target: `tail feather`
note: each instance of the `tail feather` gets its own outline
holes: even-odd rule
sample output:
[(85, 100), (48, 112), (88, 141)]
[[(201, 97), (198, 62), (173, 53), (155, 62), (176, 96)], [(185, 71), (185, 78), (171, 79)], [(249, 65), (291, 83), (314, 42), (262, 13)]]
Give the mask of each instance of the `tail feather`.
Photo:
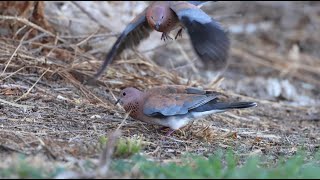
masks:
[(258, 105), (254, 102), (239, 102), (227, 103), (219, 102), (217, 103), (216, 103), (214, 107), (217, 109), (223, 110), (224, 109), (233, 109), (244, 108), (248, 108), (253, 107)]
[(193, 111), (198, 112), (202, 112), (214, 110), (224, 110), (233, 109), (248, 108), (252, 107), (257, 106), (257, 103), (253, 102), (230, 102), (232, 103), (220, 102), (211, 101), (207, 103), (194, 109), (193, 110)]

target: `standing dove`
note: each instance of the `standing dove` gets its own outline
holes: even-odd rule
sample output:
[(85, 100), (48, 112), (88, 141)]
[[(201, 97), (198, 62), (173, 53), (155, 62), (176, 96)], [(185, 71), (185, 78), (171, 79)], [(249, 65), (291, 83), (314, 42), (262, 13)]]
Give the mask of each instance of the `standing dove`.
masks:
[(202, 60), (206, 68), (214, 70), (222, 70), (228, 65), (227, 61), (230, 43), (228, 36), (221, 26), (212, 18), (199, 8), (206, 2), (200, 1), (154, 1), (147, 8), (133, 19), (126, 27), (114, 44), (98, 72), (94, 75), (94, 79), (98, 78), (115, 57), (119, 56), (124, 49), (128, 48), (132, 48), (139, 45), (140, 41), (149, 37), (151, 31), (155, 30), (162, 33), (161, 40), (173, 39), (169, 35), (170, 31), (180, 28), (175, 38), (182, 35), (182, 30), (186, 29), (190, 37), (194, 49), (200, 60)]
[(129, 87), (122, 90), (119, 98), (116, 103), (120, 103), (133, 119), (139, 120), (148, 123), (165, 126), (171, 129), (167, 134), (167, 137), (176, 130), (186, 125), (191, 121), (212, 114), (225, 111), (231, 109), (246, 108), (253, 107), (257, 105), (255, 102), (220, 102), (218, 97), (223, 94), (213, 91), (207, 91), (192, 87), (188, 87), (180, 85), (167, 85), (165, 86), (160, 86), (152, 88), (144, 92), (132, 87)]

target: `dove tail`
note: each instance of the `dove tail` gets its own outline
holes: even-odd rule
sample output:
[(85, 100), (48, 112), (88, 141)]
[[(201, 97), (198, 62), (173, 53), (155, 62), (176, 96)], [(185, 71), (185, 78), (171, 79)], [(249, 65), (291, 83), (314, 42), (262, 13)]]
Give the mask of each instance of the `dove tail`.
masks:
[(250, 107), (258, 106), (257, 105), (255, 102), (234, 102), (230, 103), (220, 102), (211, 101), (207, 103), (194, 109), (193, 110), (193, 111), (198, 112), (212, 111), (213, 110), (224, 111), (230, 109), (251, 108)]
[(215, 109), (223, 110), (228, 109), (235, 109), (244, 108), (248, 108), (253, 107), (258, 105), (254, 102), (235, 102), (231, 103), (217, 102), (219, 103), (215, 103), (214, 108)]

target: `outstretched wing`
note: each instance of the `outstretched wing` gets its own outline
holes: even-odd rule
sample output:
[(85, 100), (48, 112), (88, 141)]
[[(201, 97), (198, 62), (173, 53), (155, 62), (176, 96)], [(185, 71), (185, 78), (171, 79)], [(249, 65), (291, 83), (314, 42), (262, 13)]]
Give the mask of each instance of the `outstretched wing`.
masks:
[(94, 75), (94, 79), (97, 79), (103, 72), (106, 68), (108, 64), (110, 64), (115, 57), (120, 54), (123, 50), (127, 48), (131, 48), (138, 45), (141, 41), (142, 40), (149, 37), (150, 33), (152, 30), (148, 24), (146, 18), (146, 9), (136, 17), (127, 25), (125, 29), (118, 38), (109, 52), (101, 67), (98, 72)]
[(230, 45), (230, 41), (226, 33), (223, 29), (217, 22), (195, 5), (191, 3), (185, 2), (172, 2), (170, 5), (171, 9), (176, 13), (181, 23), (186, 27), (191, 40), (193, 46), (196, 52), (199, 57), (203, 62), (205, 66), (214, 70), (219, 70), (223, 69), (227, 66), (227, 62)]
[(218, 98), (214, 95), (207, 95), (187, 94), (157, 94), (159, 95), (154, 95), (149, 97), (145, 102), (145, 103), (143, 107), (143, 113), (149, 116), (156, 116), (160, 114), (165, 116), (169, 116), (187, 114), (189, 110), (196, 108), (216, 98)]

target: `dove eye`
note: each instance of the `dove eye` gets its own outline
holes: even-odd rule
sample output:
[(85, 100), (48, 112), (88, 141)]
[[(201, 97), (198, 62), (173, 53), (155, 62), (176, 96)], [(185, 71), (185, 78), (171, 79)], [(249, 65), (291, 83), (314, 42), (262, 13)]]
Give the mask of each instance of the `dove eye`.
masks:
[(165, 16), (162, 16), (162, 20), (164, 17)]
[(125, 94), (127, 93), (123, 92), (123, 96), (127, 95)]
[(154, 19), (152, 15), (151, 17), (153, 19)]

